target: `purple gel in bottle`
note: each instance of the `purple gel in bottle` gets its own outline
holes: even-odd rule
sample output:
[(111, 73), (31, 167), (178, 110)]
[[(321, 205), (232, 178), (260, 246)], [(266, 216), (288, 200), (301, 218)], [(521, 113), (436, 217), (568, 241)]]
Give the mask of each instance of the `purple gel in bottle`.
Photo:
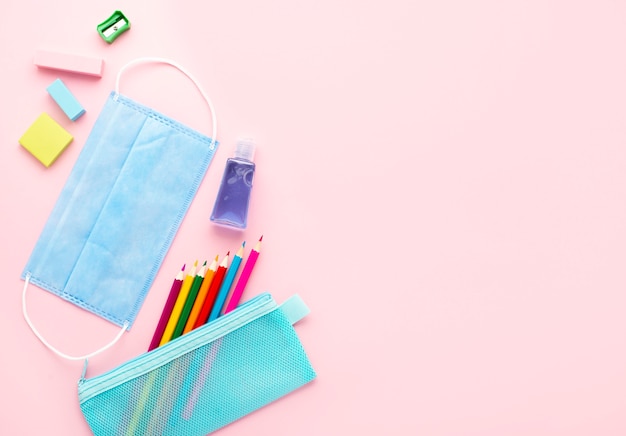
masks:
[(239, 229), (245, 229), (247, 225), (247, 219), (250, 196), (255, 168), (253, 160), (255, 148), (254, 142), (249, 139), (243, 139), (238, 141), (234, 157), (227, 160), (223, 176), (210, 220), (217, 224)]

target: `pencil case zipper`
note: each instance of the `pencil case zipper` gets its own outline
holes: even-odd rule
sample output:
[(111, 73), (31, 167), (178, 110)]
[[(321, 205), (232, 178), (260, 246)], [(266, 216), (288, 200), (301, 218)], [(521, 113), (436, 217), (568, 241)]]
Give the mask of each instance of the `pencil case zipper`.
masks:
[(263, 293), (243, 304), (233, 311), (182, 336), (162, 346), (126, 362), (112, 370), (89, 379), (85, 378), (86, 365), (79, 382), (79, 400), (81, 404), (99, 394), (122, 384), (132, 379), (143, 375), (178, 358), (180, 355), (191, 351), (217, 339), (247, 324), (279, 307), (269, 293)]

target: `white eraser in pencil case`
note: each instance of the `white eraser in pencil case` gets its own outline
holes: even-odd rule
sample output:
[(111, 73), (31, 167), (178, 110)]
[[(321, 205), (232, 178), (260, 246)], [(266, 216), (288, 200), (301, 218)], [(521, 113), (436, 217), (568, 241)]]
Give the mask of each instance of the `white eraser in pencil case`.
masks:
[(58, 70), (99, 77), (101, 78), (104, 64), (104, 59), (94, 57), (49, 51), (47, 50), (37, 50), (34, 59), (34, 64), (38, 67)]

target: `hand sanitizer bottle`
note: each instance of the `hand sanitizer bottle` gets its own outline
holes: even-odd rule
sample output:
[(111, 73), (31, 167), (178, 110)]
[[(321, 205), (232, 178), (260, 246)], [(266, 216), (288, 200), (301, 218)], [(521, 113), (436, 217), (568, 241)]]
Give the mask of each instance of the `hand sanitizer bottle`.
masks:
[(247, 226), (247, 221), (248, 209), (253, 178), (255, 170), (255, 165), (253, 161), (255, 148), (255, 144), (253, 140), (249, 139), (242, 139), (237, 142), (234, 157), (227, 159), (223, 176), (210, 220), (217, 224), (230, 227), (237, 229), (245, 229)]

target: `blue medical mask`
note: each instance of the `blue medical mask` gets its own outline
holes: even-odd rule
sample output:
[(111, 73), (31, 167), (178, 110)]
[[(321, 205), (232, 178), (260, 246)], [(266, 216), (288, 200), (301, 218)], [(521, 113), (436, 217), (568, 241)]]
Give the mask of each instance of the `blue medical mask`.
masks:
[[(21, 278), (25, 279), (24, 294), (29, 281), (121, 327), (130, 330), (164, 258), (216, 151), (217, 145), (215, 141), (216, 123), (212, 104), (193, 77), (179, 66), (167, 60), (155, 58), (133, 60), (118, 73), (115, 91), (108, 98), (78, 158), (24, 269)], [(191, 79), (207, 102), (212, 114), (213, 139), (199, 133), (170, 118), (119, 94), (119, 79), (126, 68), (142, 62), (164, 62), (176, 67)], [(32, 325), (25, 312), (26, 320)]]

